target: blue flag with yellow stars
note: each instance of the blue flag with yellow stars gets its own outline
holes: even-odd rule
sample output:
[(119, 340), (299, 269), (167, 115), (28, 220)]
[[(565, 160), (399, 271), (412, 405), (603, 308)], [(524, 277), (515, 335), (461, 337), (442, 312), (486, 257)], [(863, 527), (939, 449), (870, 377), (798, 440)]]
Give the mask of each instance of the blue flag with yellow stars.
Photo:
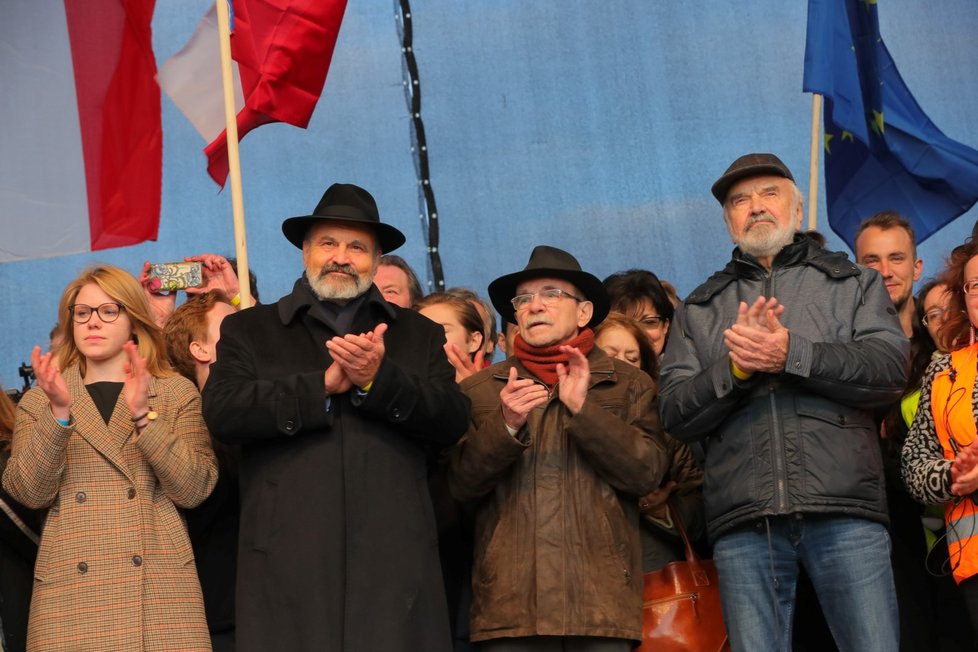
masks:
[(880, 36), (876, 0), (809, 0), (803, 90), (824, 95), (824, 160), (828, 220), (832, 230), (854, 249), (854, 234), (862, 220), (882, 210), (896, 210), (913, 224), (919, 243), (970, 208), (978, 199), (978, 151), (948, 138), (929, 119), (908, 90)]

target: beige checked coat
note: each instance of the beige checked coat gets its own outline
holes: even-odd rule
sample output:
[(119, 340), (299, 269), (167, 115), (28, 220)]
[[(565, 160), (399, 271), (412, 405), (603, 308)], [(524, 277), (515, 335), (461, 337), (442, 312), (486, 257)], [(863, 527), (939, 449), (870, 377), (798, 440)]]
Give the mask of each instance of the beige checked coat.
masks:
[(46, 395), (37, 387), (26, 394), (18, 406), (11, 457), (3, 477), (3, 486), (15, 499), (32, 508), (49, 508), (37, 559), (28, 633), (28, 650), (118, 651), (211, 650), (202, 599), (186, 528), (177, 507), (194, 507), (212, 491), (217, 477), (216, 462), (201, 414), (199, 394), (193, 384), (181, 376), (151, 379), (149, 407), (160, 414), (137, 438), (129, 410), (121, 395), (107, 426), (84, 386), (76, 366), (64, 372), (72, 400), (70, 425), (64, 428), (53, 418)]

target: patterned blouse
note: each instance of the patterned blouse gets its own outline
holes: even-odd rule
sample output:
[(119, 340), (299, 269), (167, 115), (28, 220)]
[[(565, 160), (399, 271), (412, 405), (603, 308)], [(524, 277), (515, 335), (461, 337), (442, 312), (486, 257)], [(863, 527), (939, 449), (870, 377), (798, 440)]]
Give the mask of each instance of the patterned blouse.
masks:
[[(919, 406), (902, 451), (902, 477), (908, 491), (918, 501), (925, 504), (936, 504), (948, 502), (957, 497), (951, 493), (951, 461), (944, 458), (943, 448), (937, 436), (931, 400), (933, 382), (938, 373), (950, 368), (950, 354), (944, 354), (935, 359), (928, 367), (924, 375)], [(971, 397), (973, 412), (978, 402), (975, 391), (978, 387), (977, 383)]]

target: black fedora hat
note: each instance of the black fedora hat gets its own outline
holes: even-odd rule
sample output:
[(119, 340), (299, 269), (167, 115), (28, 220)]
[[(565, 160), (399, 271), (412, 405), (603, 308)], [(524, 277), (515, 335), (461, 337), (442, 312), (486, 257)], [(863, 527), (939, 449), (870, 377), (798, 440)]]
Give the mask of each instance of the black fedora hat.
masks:
[(765, 153), (752, 153), (740, 157), (733, 162), (724, 173), (712, 186), (711, 191), (722, 206), (730, 189), (736, 182), (746, 178), (767, 175), (784, 177), (794, 182), (792, 174), (785, 164), (775, 154)]
[(541, 245), (534, 248), (526, 267), (521, 271), (502, 276), (491, 282), (488, 291), (492, 303), (501, 316), (510, 323), (516, 323), (515, 312), (511, 302), (520, 283), (527, 280), (544, 277), (561, 279), (570, 282), (582, 292), (585, 298), (593, 303), (593, 315), (587, 326), (592, 327), (600, 323), (609, 312), (610, 304), (605, 287), (597, 277), (582, 270), (576, 258), (567, 252), (550, 246)]
[(286, 238), (295, 246), (301, 249), (308, 229), (315, 222), (323, 219), (367, 226), (373, 229), (382, 252), (389, 253), (404, 244), (405, 236), (395, 227), (381, 223), (375, 200), (365, 189), (352, 184), (335, 183), (327, 189), (311, 215), (292, 217), (285, 220), (281, 228)]

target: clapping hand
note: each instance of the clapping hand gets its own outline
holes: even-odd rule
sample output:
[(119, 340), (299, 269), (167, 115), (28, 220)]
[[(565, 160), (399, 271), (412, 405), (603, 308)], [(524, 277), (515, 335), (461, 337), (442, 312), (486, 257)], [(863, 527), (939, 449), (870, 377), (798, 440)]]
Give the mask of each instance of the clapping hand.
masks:
[(448, 359), (456, 371), (456, 383), (460, 382), (466, 378), (478, 372), (483, 368), (484, 354), (482, 349), (476, 352), (474, 359), (470, 357), (465, 353), (456, 345), (452, 343), (447, 343), (443, 346)]
[(123, 396), (133, 416), (143, 415), (149, 411), (148, 402), (148, 397), (150, 376), (146, 360), (139, 354), (137, 346), (134, 342), (128, 341), (122, 346), (127, 358), (124, 364), (124, 375)]
[(560, 363), (556, 365), (560, 400), (576, 415), (582, 408), (586, 397), (590, 380), (590, 370), (587, 358), (575, 347), (565, 345), (560, 347), (560, 351), (568, 355), (568, 362), (566, 366)]
[(388, 327), (386, 323), (381, 323), (371, 332), (358, 335), (348, 334), (344, 336), (336, 336), (325, 343), (334, 361), (340, 368), (352, 384), (362, 388), (369, 386), (373, 381), (385, 356), (384, 334)]
[(759, 297), (749, 308), (745, 302), (740, 303), (736, 322), (729, 328), (724, 331), (724, 342), (730, 350), (730, 359), (740, 369), (747, 373), (760, 372), (778, 373), (783, 371), (787, 359), (789, 332), (780, 322), (780, 318), (784, 311), (784, 306), (778, 303), (776, 298)]
[(34, 372), (37, 385), (48, 397), (54, 417), (63, 421), (70, 419), (70, 411), (71, 399), (67, 385), (61, 373), (56, 360), (51, 352), (41, 353), (41, 346), (35, 346), (31, 353), (31, 362)]
[(978, 447), (974, 443), (959, 449), (956, 458), (952, 461), (951, 472), (951, 493), (958, 496), (967, 496), (978, 490)]
[(546, 402), (549, 398), (549, 392), (545, 386), (529, 378), (519, 379), (517, 370), (515, 366), (510, 368), (507, 383), (500, 392), (501, 405), (505, 424), (514, 430), (519, 430), (525, 423), (528, 415), (532, 410)]

